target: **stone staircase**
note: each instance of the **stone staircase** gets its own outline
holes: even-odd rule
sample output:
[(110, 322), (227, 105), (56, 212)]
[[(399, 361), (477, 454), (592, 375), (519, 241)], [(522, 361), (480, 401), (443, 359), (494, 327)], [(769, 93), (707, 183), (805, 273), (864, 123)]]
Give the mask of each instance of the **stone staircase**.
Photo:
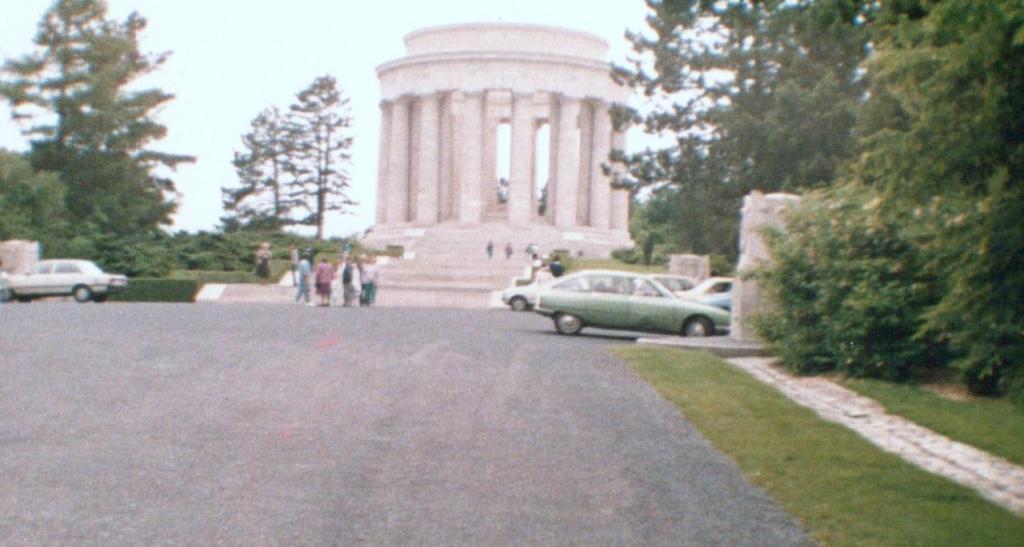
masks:
[[(385, 243), (402, 244), (406, 255), (399, 259), (381, 260), (377, 302), (378, 306), (401, 307), (484, 308), (501, 306), (500, 291), (515, 284), (515, 279), (529, 275), (529, 260), (524, 251), (529, 243), (535, 243), (543, 255), (559, 249), (586, 252), (587, 256), (599, 256), (623, 242), (622, 234), (590, 233), (583, 231), (568, 235), (545, 224), (514, 228), (502, 220), (473, 226), (462, 226), (452, 223), (426, 227), (394, 227), (363, 240), (372, 248), (383, 248)], [(293, 302), (295, 290), (290, 283), (290, 274), (277, 285), (206, 285), (197, 300), (205, 302), (234, 303), (248, 302), (284, 304)], [(489, 259), (485, 250), (488, 241), (494, 242), (494, 257)], [(510, 242), (514, 251), (511, 259), (506, 259), (504, 249)]]
[[(455, 226), (442, 226), (426, 229), (421, 236), (406, 244), (406, 256), (402, 259), (390, 261), (381, 267), (378, 285), (378, 301), (381, 306), (411, 307), (426, 306), (430, 307), (481, 308), (501, 304), (497, 292), (513, 284), (516, 278), (526, 274), (529, 263), (524, 251), (528, 240), (519, 241), (513, 230), (505, 226), (484, 224), (484, 227), (462, 228)], [(516, 250), (511, 259), (505, 259), (504, 248), (509, 241)], [(494, 257), (489, 259), (485, 248), (489, 240), (494, 242)]]

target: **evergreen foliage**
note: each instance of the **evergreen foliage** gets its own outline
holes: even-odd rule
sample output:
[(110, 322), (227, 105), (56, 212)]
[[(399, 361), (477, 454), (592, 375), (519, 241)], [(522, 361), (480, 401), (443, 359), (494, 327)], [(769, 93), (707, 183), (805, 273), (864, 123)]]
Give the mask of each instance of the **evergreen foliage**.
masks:
[[(671, 135), (675, 141), (665, 148), (645, 151), (629, 156), (618, 155), (640, 188), (652, 188), (655, 195), (639, 209), (671, 207), (678, 212), (663, 219), (673, 251), (736, 256), (738, 213), (742, 197), (751, 191), (794, 191), (831, 184), (839, 164), (854, 151), (852, 129), (865, 87), (858, 68), (867, 51), (872, 2), (845, 0), (744, 2), (668, 1), (647, 0), (649, 32), (626, 33), (637, 55), (628, 67), (616, 67), (614, 78), (640, 92), (656, 106), (648, 113), (622, 107), (615, 112), (616, 126), (639, 125), (652, 134)], [(633, 234), (642, 241), (648, 234)]]
[(291, 162), (292, 148), (289, 121), (278, 108), (273, 107), (265, 110), (252, 120), (250, 131), (241, 137), (245, 152), (236, 152), (233, 163), (241, 185), (237, 188), (222, 188), (224, 209), (231, 213), (223, 219), (227, 224), (263, 229), (274, 229), (291, 223), (291, 211), (297, 204), (285, 194), (285, 175), (293, 171)]
[(977, 394), (1007, 394), (1024, 401), (1024, 222), (1024, 33), (1024, 6), (1013, 0), (949, 0), (942, 2), (884, 3), (873, 29), (876, 42), (866, 72), (871, 92), (859, 116), (860, 152), (843, 176), (848, 182), (820, 195), (811, 196), (788, 222), (786, 238), (772, 241), (776, 264), (761, 275), (776, 307), (760, 320), (762, 331), (791, 367), (803, 370), (842, 370), (859, 375), (904, 378), (916, 369), (951, 365), (961, 371), (966, 385)]
[(169, 54), (148, 55), (139, 51), (139, 37), (147, 22), (135, 12), (122, 23), (106, 19), (106, 4), (100, 0), (57, 0), (43, 17), (34, 40), (38, 50), (20, 59), (8, 60), (0, 73), (0, 95), (10, 102), (15, 120), (31, 122), (24, 132), (32, 138), (31, 164), (36, 171), (58, 172), (65, 187), (68, 220), (78, 225), (91, 225), (103, 232), (120, 236), (155, 230), (159, 225), (169, 223), (175, 204), (167, 197), (175, 192), (172, 181), (156, 173), (157, 168), (174, 166), (194, 158), (160, 152), (147, 148), (150, 143), (165, 136), (166, 129), (154, 120), (154, 111), (174, 97), (158, 89), (128, 90), (132, 82), (160, 67)]
[[(357, 203), (348, 197), (352, 143), (349, 99), (343, 97), (335, 78), (322, 75), (297, 95), (297, 100), (284, 115), (275, 107), (265, 111), (252, 121), (252, 130), (242, 137), (246, 152), (236, 153), (234, 162), (241, 184), (239, 188), (223, 188), (225, 210), (230, 211), (222, 220), (226, 231), (243, 230), (273, 230), (288, 225), (315, 226), (317, 239), (322, 239), (325, 214), (331, 211), (346, 212)], [(299, 217), (292, 213), (298, 209)]]

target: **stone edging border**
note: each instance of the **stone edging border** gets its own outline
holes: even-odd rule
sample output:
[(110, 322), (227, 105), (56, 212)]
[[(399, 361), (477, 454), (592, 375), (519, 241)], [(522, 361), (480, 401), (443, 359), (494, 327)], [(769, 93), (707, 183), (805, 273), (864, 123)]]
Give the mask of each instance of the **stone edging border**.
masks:
[(824, 419), (847, 427), (884, 451), (891, 453), (925, 470), (944, 477), (974, 490), (986, 499), (1019, 515), (1024, 515), (1024, 468), (994, 455), (948, 438), (900, 417), (891, 415), (878, 403), (823, 378), (794, 376), (774, 366), (774, 358), (746, 357), (727, 359), (729, 363), (745, 371), (758, 380), (775, 388), (795, 402), (812, 410)]

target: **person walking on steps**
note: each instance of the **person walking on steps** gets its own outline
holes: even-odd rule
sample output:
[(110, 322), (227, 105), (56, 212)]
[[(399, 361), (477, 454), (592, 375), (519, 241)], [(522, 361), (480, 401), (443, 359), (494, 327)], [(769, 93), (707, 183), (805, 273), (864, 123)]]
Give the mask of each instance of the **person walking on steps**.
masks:
[(505, 252), (506, 258), (507, 260), (511, 259), (512, 255), (514, 254), (514, 250), (512, 245), (509, 241), (505, 247)]
[(489, 259), (493, 258), (494, 246), (494, 245), (493, 241), (489, 240), (486, 246), (486, 252)]

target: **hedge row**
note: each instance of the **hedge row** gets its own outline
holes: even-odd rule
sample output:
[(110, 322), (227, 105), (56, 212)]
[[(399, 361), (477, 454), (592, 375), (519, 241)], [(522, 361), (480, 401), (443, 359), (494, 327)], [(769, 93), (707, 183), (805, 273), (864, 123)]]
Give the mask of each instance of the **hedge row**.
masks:
[(125, 291), (110, 295), (110, 301), (133, 302), (193, 302), (201, 285), (200, 281), (183, 279), (149, 278), (131, 278)]

